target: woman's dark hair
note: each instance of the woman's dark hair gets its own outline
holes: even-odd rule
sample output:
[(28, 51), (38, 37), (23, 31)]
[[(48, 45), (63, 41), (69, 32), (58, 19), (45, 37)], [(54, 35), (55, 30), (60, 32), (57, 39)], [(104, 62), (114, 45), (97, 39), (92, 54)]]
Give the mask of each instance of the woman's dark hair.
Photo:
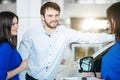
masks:
[[(110, 6), (109, 8), (107, 9), (107, 18), (108, 18), (108, 20), (109, 20), (111, 27), (111, 32), (112, 30), (115, 30), (113, 31), (115, 34), (116, 35), (116, 40), (120, 40), (120, 2), (117, 2)], [(115, 22), (115, 24), (113, 24), (113, 21)], [(112, 21), (112, 20), (114, 20)]]
[(44, 16), (45, 12), (46, 9), (51, 8), (52, 8), (60, 12), (60, 8), (58, 4), (54, 2), (45, 2), (47, 3), (43, 4), (42, 8), (41, 6), (40, 14)]
[(16, 17), (18, 21), (18, 17), (15, 13), (8, 11), (3, 11), (1, 12), (0, 13), (0, 44), (7, 41), (8, 42), (9, 42), (12, 47), (15, 48), (17, 44), (17, 36), (12, 36), (11, 33), (11, 29), (13, 21), (13, 18)]

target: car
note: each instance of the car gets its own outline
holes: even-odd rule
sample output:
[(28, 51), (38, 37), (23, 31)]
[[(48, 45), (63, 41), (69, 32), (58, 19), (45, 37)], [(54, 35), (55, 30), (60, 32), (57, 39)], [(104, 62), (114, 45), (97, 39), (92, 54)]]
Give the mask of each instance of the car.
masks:
[(78, 61), (77, 65), (78, 63), (78, 68), (79, 72), (94, 72), (95, 77), (96, 76), (95, 72), (100, 72), (101, 68), (101, 64), (102, 58), (104, 55), (104, 54), (108, 53), (107, 52), (111, 47), (114, 43), (115, 42), (112, 42), (110, 43), (99, 50), (91, 56), (87, 56), (80, 59), (78, 59), (77, 63)]

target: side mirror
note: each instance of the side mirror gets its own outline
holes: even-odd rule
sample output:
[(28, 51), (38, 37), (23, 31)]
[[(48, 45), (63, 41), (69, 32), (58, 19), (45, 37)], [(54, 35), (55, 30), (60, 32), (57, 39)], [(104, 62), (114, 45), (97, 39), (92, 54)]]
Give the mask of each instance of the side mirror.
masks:
[(84, 57), (78, 60), (79, 70), (79, 72), (91, 72), (92, 68), (92, 65), (93, 57), (89, 56), (88, 57)]
[(81, 58), (82, 59), (78, 59), (78, 66), (79, 72), (100, 72), (101, 70), (102, 57), (104, 56), (114, 43), (113, 41), (112, 43), (110, 43), (99, 50), (95, 53), (94, 54), (94, 55)]

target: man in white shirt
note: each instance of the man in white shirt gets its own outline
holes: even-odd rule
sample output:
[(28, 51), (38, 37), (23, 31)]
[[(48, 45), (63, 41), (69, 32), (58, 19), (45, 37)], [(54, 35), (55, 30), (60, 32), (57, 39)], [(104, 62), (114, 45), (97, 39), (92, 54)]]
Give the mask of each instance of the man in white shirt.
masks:
[[(44, 24), (39, 27), (35, 28), (31, 28), (24, 34), (21, 42), (19, 47), (19, 51), (23, 59), (29, 58), (28, 59), (28, 64), (29, 68), (27, 71), (27, 76), (26, 80), (53, 80), (56, 78), (58, 67), (61, 61), (65, 50), (70, 43), (75, 42), (95, 43), (100, 43), (113, 41), (115, 40), (114, 35), (107, 34), (103, 33), (105, 34), (83, 33), (81, 33), (77, 31), (67, 28), (64, 26), (58, 25), (59, 21), (60, 12), (60, 8), (59, 5), (53, 2), (47, 2), (42, 6), (40, 11), (42, 19), (44, 22)], [(25, 78), (25, 74), (23, 73), (21, 73), (20, 76), (21, 80), (24, 80)], [(24, 76), (22, 76), (23, 74)]]

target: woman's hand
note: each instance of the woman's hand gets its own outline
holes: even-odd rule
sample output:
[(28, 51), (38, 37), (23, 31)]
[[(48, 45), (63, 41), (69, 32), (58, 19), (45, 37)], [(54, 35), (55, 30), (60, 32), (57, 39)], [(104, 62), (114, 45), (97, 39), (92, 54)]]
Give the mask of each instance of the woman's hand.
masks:
[(103, 80), (101, 79), (100, 78), (100, 73), (98, 73), (100, 72), (96, 73), (97, 77), (94, 77), (94, 73), (92, 72), (86, 72), (88, 73), (84, 73), (82, 76), (82, 77), (91, 78), (91, 80)]
[(88, 73), (84, 73), (83, 77), (94, 77), (94, 73), (92, 72), (86, 72)]
[(28, 60), (26, 59), (24, 60), (23, 60), (19, 67), (22, 69), (20, 70), (24, 70), (28, 69)]
[(23, 60), (19, 67), (18, 67), (15, 69), (11, 71), (9, 71), (6, 79), (10, 79), (11, 78), (22, 71), (27, 69), (28, 67), (28, 60), (26, 59), (24, 60)]

